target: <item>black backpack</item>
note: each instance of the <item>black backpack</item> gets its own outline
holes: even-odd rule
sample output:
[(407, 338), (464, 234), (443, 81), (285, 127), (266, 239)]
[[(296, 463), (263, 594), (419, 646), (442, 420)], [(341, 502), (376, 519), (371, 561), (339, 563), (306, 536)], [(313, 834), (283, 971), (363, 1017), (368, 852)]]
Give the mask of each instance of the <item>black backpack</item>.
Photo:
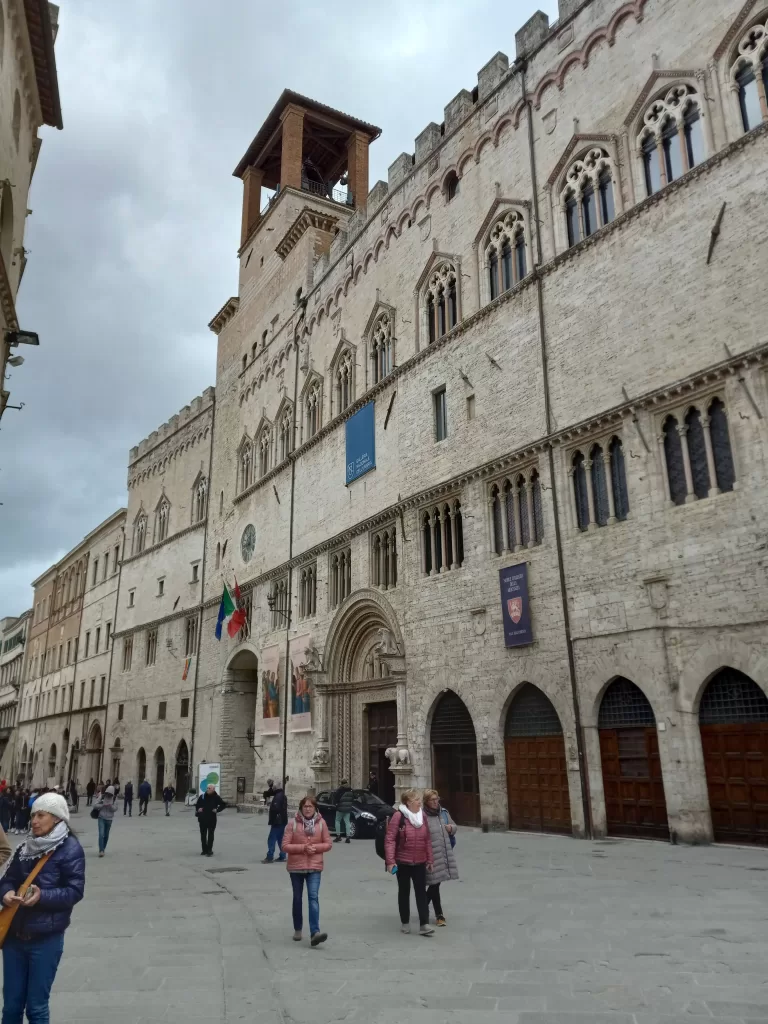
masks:
[[(385, 838), (389, 823), (394, 815), (378, 821), (375, 833), (375, 849), (377, 854), (381, 859), (385, 859)], [(406, 818), (400, 810), (393, 813), (399, 813), (401, 817), (401, 823), (398, 830), (398, 841), (405, 828)]]

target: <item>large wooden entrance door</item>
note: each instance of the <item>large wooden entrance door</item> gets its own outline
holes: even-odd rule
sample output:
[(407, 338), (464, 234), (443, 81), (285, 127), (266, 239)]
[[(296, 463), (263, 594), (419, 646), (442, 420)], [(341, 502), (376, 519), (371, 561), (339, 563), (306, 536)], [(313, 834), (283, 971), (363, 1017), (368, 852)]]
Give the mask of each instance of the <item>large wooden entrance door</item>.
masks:
[[(369, 704), (367, 709), (368, 723), (368, 759), (369, 769), (376, 772), (378, 780), (378, 794), (380, 798), (391, 805), (395, 804), (395, 777), (390, 768), (390, 763), (385, 754), (386, 749), (396, 746), (397, 738), (397, 708), (395, 700), (385, 702)], [(363, 780), (363, 785), (367, 787), (367, 780)]]
[(155, 783), (154, 796), (156, 800), (162, 800), (162, 795), (165, 782), (165, 758), (163, 748), (159, 746), (155, 753)]
[(448, 690), (440, 700), (434, 715), (431, 730), (432, 760), (434, 786), (440, 794), (441, 801), (448, 809), (458, 824), (476, 826), (480, 825), (480, 802), (476, 739), (472, 720), (466, 707), (457, 694)]
[(565, 748), (561, 724), (554, 706), (540, 690), (531, 684), (525, 684), (514, 699), (508, 712), (505, 731), (505, 747), (509, 818), (509, 828), (538, 831), (571, 833), (572, 829)]
[(712, 820), (715, 840), (725, 842), (768, 844), (768, 699), (760, 688), (748, 676), (728, 667), (720, 671), (709, 683), (701, 701), (699, 717)]
[(669, 838), (665, 797), (659, 756), (655, 717), (647, 698), (635, 684), (620, 677), (608, 687), (601, 704), (598, 721), (608, 835), (648, 838)]
[(175, 785), (176, 797), (176, 801), (184, 801), (190, 788), (189, 765), (189, 755), (186, 743), (183, 739), (179, 745), (176, 755)]

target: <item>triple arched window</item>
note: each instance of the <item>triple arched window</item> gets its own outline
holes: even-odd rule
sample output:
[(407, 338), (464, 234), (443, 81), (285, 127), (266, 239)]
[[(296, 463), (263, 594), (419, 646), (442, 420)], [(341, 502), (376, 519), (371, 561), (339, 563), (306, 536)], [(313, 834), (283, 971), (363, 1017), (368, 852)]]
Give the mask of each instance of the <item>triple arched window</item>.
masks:
[(314, 376), (305, 387), (303, 398), (303, 415), (304, 433), (303, 440), (308, 441), (320, 430), (322, 419), (322, 382), (320, 378)]
[(299, 618), (307, 618), (314, 616), (316, 612), (317, 571), (316, 562), (302, 567), (299, 571)]
[(272, 437), (272, 430), (271, 425), (267, 423), (261, 429), (258, 435), (257, 442), (257, 447), (259, 478), (263, 477), (270, 471), (271, 465)]
[(159, 543), (163, 541), (167, 538), (169, 530), (170, 512), (171, 508), (170, 503), (164, 495), (158, 504), (155, 513), (155, 543)]
[(532, 547), (542, 543), (544, 532), (541, 487), (538, 471), (534, 468), (527, 468), (494, 483), (491, 488), (489, 498), (493, 550), (499, 555)]
[(527, 274), (527, 266), (525, 224), (523, 215), (513, 210), (503, 215), (496, 223), (490, 231), (485, 255), (489, 286), (489, 297), (491, 301), (520, 282)]
[(351, 594), (351, 547), (347, 546), (331, 553), (329, 561), (329, 596), (331, 608), (335, 608)]
[(241, 493), (250, 487), (253, 482), (253, 446), (249, 437), (245, 434), (238, 448), (238, 481), (237, 492)]
[(394, 341), (392, 316), (388, 310), (383, 310), (377, 317), (371, 330), (370, 341), (371, 383), (376, 384), (390, 373), (394, 364)]
[(339, 414), (350, 406), (354, 400), (354, 364), (355, 356), (351, 349), (345, 348), (338, 355), (335, 362), (333, 375), (334, 383), (334, 405), (333, 414)]
[(575, 451), (571, 458), (572, 491), (576, 523), (579, 529), (583, 531), (625, 520), (629, 512), (629, 505), (623, 444), (615, 435), (609, 441), (595, 443), (587, 448)]
[(749, 131), (768, 119), (768, 21), (753, 26), (744, 34), (738, 45), (738, 56), (731, 70), (731, 87), (738, 95), (742, 123), (745, 131)]
[(292, 449), (292, 442), (293, 422), (292, 424), (293, 410), (292, 405), (288, 402), (284, 402), (279, 413), (277, 423), (279, 447), (279, 454), (281, 462), (288, 458)]
[(652, 195), (703, 161), (706, 155), (702, 116), (701, 99), (692, 85), (676, 84), (647, 107), (643, 120), (643, 126), (637, 141), (638, 149), (642, 159), (647, 195)]
[[(133, 554), (138, 554), (145, 550), (148, 521), (148, 518), (145, 512), (141, 511), (137, 516), (134, 522), (134, 527), (132, 551)], [(79, 567), (77, 573), (79, 585)]]
[(424, 296), (429, 343), (432, 343), (456, 326), (459, 318), (457, 267), (449, 261), (444, 261), (430, 275)]
[(464, 559), (462, 512), (459, 498), (440, 503), (422, 511), (421, 516), (422, 556), (422, 575), (435, 575), (460, 568)]
[(192, 502), (192, 523), (198, 523), (205, 519), (207, 508), (207, 491), (208, 483), (206, 477), (199, 475), (193, 487)]
[(614, 190), (615, 177), (612, 159), (604, 148), (593, 147), (573, 163), (567, 173), (561, 197), (561, 208), (564, 214), (569, 248), (593, 234), (600, 228), (614, 220), (616, 213)]
[(735, 473), (725, 406), (721, 398), (716, 398), (670, 413), (663, 422), (660, 443), (664, 456), (666, 497), (677, 506), (734, 489)]
[(396, 540), (397, 534), (395, 525), (391, 525), (375, 531), (371, 534), (371, 581), (374, 586), (378, 586), (386, 590), (396, 587), (397, 581), (397, 547)]

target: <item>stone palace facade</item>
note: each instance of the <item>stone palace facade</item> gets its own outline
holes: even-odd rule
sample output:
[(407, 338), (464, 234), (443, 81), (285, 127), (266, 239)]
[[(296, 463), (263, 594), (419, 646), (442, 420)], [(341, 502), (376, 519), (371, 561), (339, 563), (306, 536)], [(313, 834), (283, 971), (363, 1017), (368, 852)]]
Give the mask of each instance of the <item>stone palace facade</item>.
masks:
[[(288, 90), (282, 94), (234, 172), (244, 182), (239, 289), (210, 322), (218, 339), (217, 386), (132, 452), (126, 539), (105, 742), (121, 739), (125, 779), (166, 763), (221, 762), (223, 796), (256, 793), (286, 768), (290, 796), (349, 782), (362, 787), (374, 769), (385, 798), (404, 785), (436, 785), (457, 820), (476, 825), (679, 839), (768, 842), (768, 680), (765, 503), (768, 406), (762, 253), (768, 242), (764, 197), (768, 176), (768, 5), (763, 1), (561, 0), (557, 23), (538, 12), (517, 34), (515, 62), (499, 51), (479, 72), (476, 86), (459, 92), (369, 192), (367, 152), (379, 129)], [(223, 583), (237, 580), (249, 623), (235, 638), (213, 636)]]

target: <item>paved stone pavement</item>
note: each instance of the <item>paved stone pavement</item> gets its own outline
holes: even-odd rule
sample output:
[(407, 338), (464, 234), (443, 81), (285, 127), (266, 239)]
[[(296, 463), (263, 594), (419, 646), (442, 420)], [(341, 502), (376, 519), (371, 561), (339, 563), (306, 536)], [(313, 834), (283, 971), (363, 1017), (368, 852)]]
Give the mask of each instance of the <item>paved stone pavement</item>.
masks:
[(326, 946), (315, 949), (292, 942), (289, 880), (282, 865), (261, 865), (268, 830), (262, 818), (224, 812), (217, 830), (214, 859), (202, 859), (193, 812), (177, 807), (168, 820), (154, 804), (148, 818), (116, 818), (106, 858), (96, 857), (96, 824), (82, 811), (75, 821), (87, 854), (87, 892), (68, 933), (51, 1007), (54, 1023), (155, 1024), (323, 1024), (339, 1021), (363, 1024), (723, 1024), (768, 1022), (768, 857), (765, 850), (722, 847), (690, 849), (652, 842), (578, 840), (513, 833), (460, 832), (457, 850), (463, 881), (443, 886), (448, 926), (429, 939), (400, 935), (394, 880), (386, 876), (370, 840), (336, 845), (327, 857), (321, 892), (321, 924), (331, 935)]

